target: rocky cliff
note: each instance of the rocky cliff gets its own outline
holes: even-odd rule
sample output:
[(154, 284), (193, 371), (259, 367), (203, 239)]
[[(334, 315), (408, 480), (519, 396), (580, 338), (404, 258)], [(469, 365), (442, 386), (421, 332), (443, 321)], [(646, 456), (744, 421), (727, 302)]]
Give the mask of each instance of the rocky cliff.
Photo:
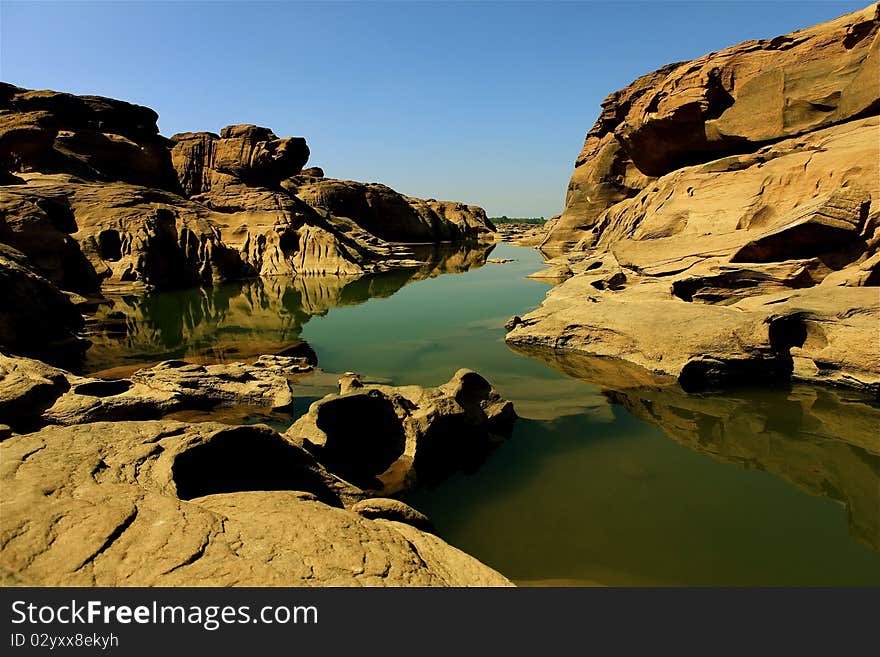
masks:
[[(0, 242), (19, 253), (16, 267), (26, 266), (48, 286), (85, 295), (118, 286), (164, 288), (191, 286), (258, 276), (349, 276), (419, 265), (407, 243), (480, 240), (495, 231), (481, 207), (404, 197), (383, 185), (326, 180), (319, 168), (302, 171), (310, 153), (304, 138), (278, 138), (270, 129), (253, 125), (229, 125), (219, 133), (182, 133), (167, 139), (159, 134), (156, 111), (113, 99), (45, 91), (31, 91), (0, 82)], [(25, 354), (20, 344), (28, 330), (8, 302), (0, 308), (1, 345)], [(4, 277), (22, 277), (9, 259), (2, 258), (0, 268)], [(57, 331), (62, 338), (72, 325), (64, 321)], [(34, 303), (49, 297), (35, 294)]]
[(664, 66), (604, 100), (601, 115), (588, 134), (569, 186), (564, 214), (550, 224), (541, 248), (552, 257), (552, 273), (571, 278), (552, 290), (542, 308), (511, 323), (508, 341), (626, 359), (655, 372), (677, 376), (685, 388), (694, 389), (739, 381), (803, 379), (859, 387), (880, 393), (880, 351), (877, 346), (880, 319), (880, 96), (880, 6), (875, 5), (830, 22), (773, 39), (747, 42), (691, 61)]

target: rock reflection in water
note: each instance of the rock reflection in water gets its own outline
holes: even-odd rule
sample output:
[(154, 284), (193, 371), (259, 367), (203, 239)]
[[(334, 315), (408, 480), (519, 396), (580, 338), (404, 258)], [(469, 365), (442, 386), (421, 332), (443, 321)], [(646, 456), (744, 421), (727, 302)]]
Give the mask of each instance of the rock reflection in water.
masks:
[(133, 368), (164, 359), (177, 358), (207, 362), (248, 359), (263, 354), (273, 354), (297, 347), (302, 327), (313, 316), (327, 314), (332, 308), (360, 304), (370, 299), (390, 296), (409, 283), (448, 273), (464, 272), (483, 265), (495, 244), (457, 244), (411, 247), (422, 266), (367, 275), (357, 278), (337, 276), (321, 277), (265, 278), (226, 284), (210, 288), (196, 288), (136, 296), (126, 295), (110, 296), (89, 319), (88, 336), (93, 344), (86, 354), (83, 372), (118, 376)]
[(880, 425), (880, 409), (867, 397), (848, 390), (797, 385), (788, 388), (731, 390), (721, 394), (687, 394), (672, 380), (655, 377), (644, 370), (616, 360), (530, 348), (516, 348), (517, 352), (539, 359), (562, 373), (600, 387), (607, 398), (636, 416), (656, 425), (677, 442), (726, 462), (771, 473), (812, 494), (831, 498), (846, 505), (850, 535), (876, 552), (880, 552), (880, 438), (877, 430)]

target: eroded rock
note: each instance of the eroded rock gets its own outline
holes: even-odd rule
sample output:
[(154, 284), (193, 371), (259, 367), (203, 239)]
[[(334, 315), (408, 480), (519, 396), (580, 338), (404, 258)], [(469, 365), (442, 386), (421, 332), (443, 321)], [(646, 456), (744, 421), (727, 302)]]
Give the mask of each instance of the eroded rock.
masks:
[(690, 390), (759, 380), (782, 381), (792, 378), (857, 387), (880, 395), (880, 362), (876, 347), (880, 273), (880, 168), (880, 89), (876, 76), (878, 5), (830, 22), (769, 41), (748, 42), (689, 62), (663, 67), (608, 98), (578, 160), (562, 217), (550, 222), (542, 250), (557, 255), (548, 274), (565, 271), (568, 278), (549, 293), (543, 306), (509, 327), (508, 342), (625, 359), (653, 372), (675, 376)]
[(311, 405), (309, 412), (293, 424), (286, 434), (290, 440), (315, 454), (328, 469), (364, 488), (389, 494), (441, 479), (459, 469), (467, 470), (479, 465), (497, 443), (510, 435), (516, 415), (511, 402), (503, 400), (485, 379), (475, 372), (462, 369), (450, 381), (436, 388), (413, 386), (394, 387), (364, 383), (357, 375), (351, 374), (340, 379), (340, 393), (327, 396)]
[(211, 409), (218, 406), (236, 405), (274, 409), (288, 408), (293, 402), (292, 377), (314, 370), (304, 357), (261, 356), (253, 364), (240, 363), (205, 365), (187, 363), (183, 361), (167, 361), (150, 368), (138, 370), (128, 379), (94, 379), (78, 376), (31, 359), (8, 357), (0, 354), (0, 420), (21, 431), (34, 429), (45, 424), (73, 425), (99, 421), (154, 419), (185, 409)]
[(0, 350), (36, 356), (58, 363), (75, 363), (80, 360), (89, 343), (78, 335), (85, 325), (82, 316), (68, 297), (33, 269), (24, 255), (0, 243)]
[(10, 438), (0, 445), (0, 477), (4, 493), (0, 506), (2, 578), (5, 584), (118, 586), (127, 585), (291, 586), (366, 585), (509, 585), (507, 579), (440, 540), (403, 523), (369, 519), (342, 506), (357, 501), (360, 491), (324, 471), (311, 456), (264, 426), (234, 427), (212, 424), (189, 425), (171, 422), (114, 422), (65, 427), (47, 427), (39, 432)]

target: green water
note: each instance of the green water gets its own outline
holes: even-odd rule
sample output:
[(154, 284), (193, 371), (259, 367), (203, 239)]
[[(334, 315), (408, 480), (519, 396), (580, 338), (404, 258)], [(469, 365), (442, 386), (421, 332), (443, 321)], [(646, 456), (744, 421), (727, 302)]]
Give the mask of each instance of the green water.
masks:
[[(483, 265), (487, 251), (436, 250), (422, 269), (377, 275), (354, 281), (312, 279), (251, 281), (217, 288), (119, 299), (99, 311), (85, 370), (94, 371), (181, 356), (220, 360), (276, 351), (302, 337), (312, 345), (324, 372), (358, 371), (371, 380), (428, 385), (443, 383), (461, 366), (478, 370), (515, 404), (520, 417), (513, 434), (475, 473), (456, 475), (436, 487), (413, 492), (405, 499), (430, 516), (445, 539), (521, 584), (621, 584), (767, 585), (880, 584), (880, 409), (857, 394), (801, 385), (781, 390), (744, 390), (712, 395), (687, 395), (677, 389), (653, 385), (620, 363), (542, 353), (519, 354), (505, 346), (503, 324), (512, 314), (521, 314), (540, 303), (548, 286), (524, 277), (541, 267), (539, 255), (529, 249), (500, 244), (490, 255), (515, 262)], [(334, 388), (335, 375), (319, 374), (302, 382), (296, 413), (302, 412), (310, 401)]]

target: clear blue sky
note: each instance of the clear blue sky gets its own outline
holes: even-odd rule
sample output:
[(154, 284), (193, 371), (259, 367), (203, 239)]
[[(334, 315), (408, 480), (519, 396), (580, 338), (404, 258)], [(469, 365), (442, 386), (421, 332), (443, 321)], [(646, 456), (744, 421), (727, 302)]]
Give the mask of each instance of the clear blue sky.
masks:
[(747, 39), (771, 37), (867, 6), (862, 2), (621, 2), (547, 3), (527, 2), (265, 3), (209, 2), (21, 3), (1, 0), (0, 78), (21, 86), (109, 96), (150, 106), (160, 114), (160, 130), (167, 135), (182, 131), (218, 130), (226, 124), (247, 122), (268, 126), (280, 136), (306, 136), (312, 152), (311, 164), (323, 166), (328, 176), (385, 183), (407, 194), (477, 203), (492, 215), (549, 216), (560, 211), (573, 162), (605, 96), (639, 76), (669, 62), (689, 59)]

